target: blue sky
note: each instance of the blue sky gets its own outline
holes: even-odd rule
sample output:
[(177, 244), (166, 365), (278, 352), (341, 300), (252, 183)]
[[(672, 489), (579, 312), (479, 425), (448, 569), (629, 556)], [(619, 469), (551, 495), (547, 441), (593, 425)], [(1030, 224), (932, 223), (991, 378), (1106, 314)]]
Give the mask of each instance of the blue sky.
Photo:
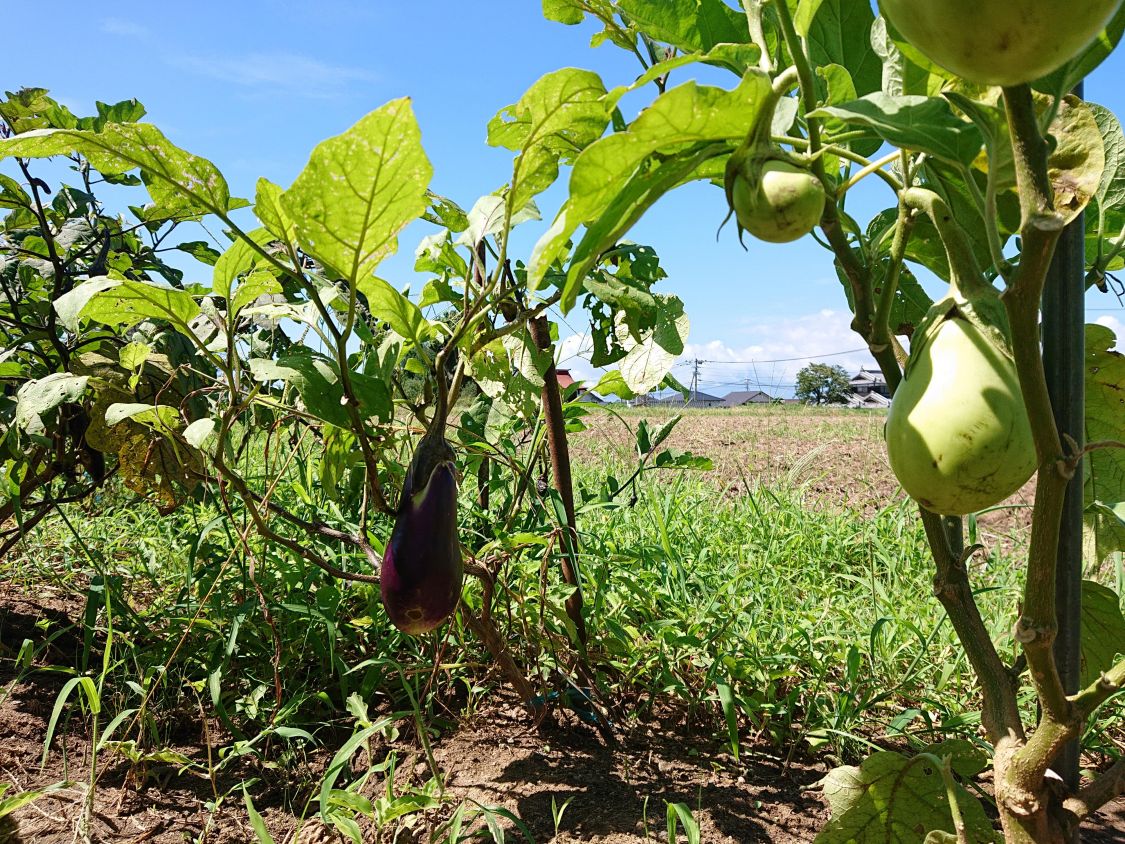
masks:
[[(81, 114), (93, 111), (93, 102), (137, 97), (174, 142), (217, 163), (238, 195), (250, 197), (259, 175), (288, 186), (318, 141), (338, 133), (389, 99), (411, 95), (435, 173), (432, 188), (466, 205), (501, 185), (510, 173), (510, 153), (485, 145), (485, 123), (543, 74), (567, 65), (597, 70), (609, 87), (629, 81), (640, 71), (635, 59), (615, 47), (589, 48), (593, 26), (565, 27), (542, 19), (538, 0), (483, 0), (477, 3), (328, 0), (317, 2), (138, 3), (125, 0), (114, 4), (54, 3), (49, 27), (45, 27), (42, 7), (11, 3), (6, 10), (4, 88), (41, 85)], [(847, 328), (846, 304), (828, 255), (809, 239), (783, 246), (750, 242), (743, 252), (730, 225), (715, 237), (725, 209), (719, 189), (697, 183), (663, 199), (631, 233), (631, 239), (656, 246), (669, 277), (661, 287), (684, 298), (693, 325), (686, 356), (721, 362), (702, 367), (701, 388), (721, 394), (751, 382), (782, 393), (804, 361), (772, 362), (780, 358), (816, 356), (852, 369), (869, 360), (863, 352), (823, 357), (862, 346)], [(1125, 53), (1119, 51), (1087, 81), (1087, 98), (1125, 112)], [(412, 269), (414, 247), (428, 228), (417, 224), (403, 233), (399, 253), (379, 271), (395, 284), (421, 286)], [(539, 198), (545, 222), (527, 224), (514, 246), (525, 255), (564, 197), (561, 184)], [(1122, 332), (1125, 313), (1111, 296), (1089, 300), (1090, 316)], [(875, 180), (868, 180), (852, 213), (891, 206), (892, 196)], [(622, 102), (628, 117), (652, 98), (654, 88)], [(732, 86), (734, 77), (703, 69), (703, 81)], [(574, 333), (583, 331), (581, 310), (566, 317)], [(689, 67), (672, 79), (681, 82), (698, 73)], [(581, 374), (591, 371), (575, 358), (568, 361)], [(568, 357), (580, 341), (574, 338), (564, 348)], [(209, 273), (200, 265), (194, 277), (205, 281)], [(690, 377), (690, 368), (681, 365), (676, 375)]]

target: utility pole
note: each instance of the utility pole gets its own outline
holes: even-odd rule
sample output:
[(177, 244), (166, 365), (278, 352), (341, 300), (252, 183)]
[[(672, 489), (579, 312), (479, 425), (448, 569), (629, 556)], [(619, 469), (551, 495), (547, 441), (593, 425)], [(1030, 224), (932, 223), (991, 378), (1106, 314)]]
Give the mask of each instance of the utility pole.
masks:
[(694, 401), (697, 397), (699, 390), (699, 375), (700, 365), (704, 362), (699, 359), (693, 359), (693, 373), (691, 385), (691, 396), (690, 401)]

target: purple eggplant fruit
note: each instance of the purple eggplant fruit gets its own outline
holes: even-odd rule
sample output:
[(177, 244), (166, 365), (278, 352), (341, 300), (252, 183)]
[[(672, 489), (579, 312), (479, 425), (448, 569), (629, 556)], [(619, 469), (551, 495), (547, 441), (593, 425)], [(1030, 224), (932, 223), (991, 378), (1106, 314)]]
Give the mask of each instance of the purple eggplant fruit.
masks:
[(381, 593), (384, 606), (392, 622), (405, 633), (418, 636), (437, 627), (454, 611), (460, 598), (463, 576), (463, 564), (457, 529), (457, 480), (452, 450), (441, 436), (426, 436), (422, 441), (408, 471), (393, 530), (385, 550), (381, 567)]

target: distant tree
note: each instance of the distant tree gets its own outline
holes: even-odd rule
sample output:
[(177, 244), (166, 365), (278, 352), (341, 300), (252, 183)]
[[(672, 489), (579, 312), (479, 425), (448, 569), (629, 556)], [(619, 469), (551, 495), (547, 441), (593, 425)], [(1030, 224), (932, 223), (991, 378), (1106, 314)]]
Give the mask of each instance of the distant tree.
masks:
[(797, 373), (795, 396), (805, 404), (819, 405), (845, 401), (851, 392), (848, 373), (840, 366), (821, 363), (810, 363)]

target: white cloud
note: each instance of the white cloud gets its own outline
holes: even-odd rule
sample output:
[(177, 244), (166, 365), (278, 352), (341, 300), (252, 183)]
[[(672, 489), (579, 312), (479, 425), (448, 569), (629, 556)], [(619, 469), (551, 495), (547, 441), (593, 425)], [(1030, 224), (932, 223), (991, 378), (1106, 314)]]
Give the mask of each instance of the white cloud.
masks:
[(275, 94), (313, 98), (329, 98), (343, 94), (352, 83), (374, 81), (374, 75), (363, 69), (328, 64), (306, 56), (279, 52), (275, 53), (254, 53), (233, 57), (221, 57), (190, 55), (172, 59), (171, 64), (184, 70), (230, 83), (243, 88)]
[[(721, 395), (736, 389), (762, 389), (789, 396), (797, 371), (812, 361), (840, 365), (851, 374), (862, 366), (874, 368), (876, 363), (864, 348), (864, 344), (850, 328), (851, 313), (824, 309), (817, 312), (793, 317), (754, 321), (747, 324), (743, 332), (753, 338), (753, 343), (733, 344), (720, 340), (688, 344), (685, 349), (684, 360), (701, 359), (700, 374), (701, 389)], [(676, 369), (678, 377), (686, 382), (691, 376), (691, 368)]]
[(1125, 348), (1125, 322), (1115, 316), (1109, 315), (1104, 315), (1096, 318), (1095, 323), (1106, 327), (1113, 331), (1117, 339), (1116, 348), (1119, 349)]
[[(797, 371), (814, 360), (841, 366), (851, 374), (863, 366), (874, 369), (875, 361), (863, 348), (864, 344), (850, 329), (850, 313), (831, 310), (821, 310), (813, 313), (792, 317), (748, 322), (741, 332), (753, 338), (753, 343), (739, 344), (717, 339), (688, 344), (672, 372), (682, 382), (688, 385), (692, 376), (692, 361), (697, 358), (705, 361), (700, 367), (700, 390), (722, 396), (739, 389), (762, 389), (774, 395), (790, 396)], [(569, 369), (573, 377), (595, 383), (604, 372), (589, 364), (592, 343), (588, 333), (576, 333), (561, 339), (556, 356), (559, 368)]]
[(147, 38), (151, 32), (144, 26), (135, 22), (119, 18), (108, 18), (102, 21), (100, 28), (103, 33), (124, 37), (133, 38)]

